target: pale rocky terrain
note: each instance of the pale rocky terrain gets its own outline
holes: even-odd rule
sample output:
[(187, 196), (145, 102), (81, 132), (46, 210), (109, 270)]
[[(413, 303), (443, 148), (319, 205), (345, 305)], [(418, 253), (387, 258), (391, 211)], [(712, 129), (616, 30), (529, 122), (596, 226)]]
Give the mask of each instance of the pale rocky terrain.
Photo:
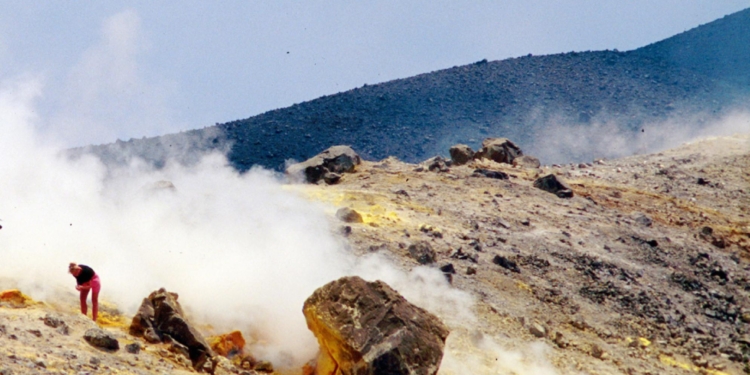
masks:
[[(425, 241), (436, 253), (432, 267), (453, 266), (452, 285), (474, 297), (477, 321), (471, 329), (453, 326), (448, 348), (455, 356), (478, 350), (469, 344), (479, 332), (511, 350), (539, 342), (550, 348), (549, 359), (560, 374), (736, 374), (749, 373), (750, 331), (750, 135), (701, 140), (657, 154), (579, 164), (526, 169), (484, 160), (431, 172), (426, 165), (408, 164), (391, 157), (378, 162), (364, 162), (334, 185), (294, 185), (289, 188), (314, 200), (329, 203), (336, 208), (349, 207), (362, 215), (362, 223), (343, 223), (330, 211), (335, 230), (345, 237), (351, 252), (360, 255), (379, 253), (406, 271), (420, 264), (409, 252), (410, 245)], [(77, 307), (58, 301), (25, 302), (0, 304), (0, 374), (176, 374), (193, 372), (185, 358), (168, 351), (165, 346), (148, 344), (127, 334), (130, 317), (122, 317), (114, 306), (106, 306), (98, 325), (121, 341), (119, 351), (97, 350), (81, 338), (95, 324), (75, 311)], [(534, 179), (551, 173), (566, 180), (574, 192), (574, 197), (566, 199), (533, 187)], [(476, 167), (509, 174), (507, 181), (474, 175)], [(222, 360), (216, 373), (252, 373)], [(55, 316), (69, 329), (45, 325), (45, 317)], [(142, 349), (137, 354), (127, 351), (125, 345), (135, 343)], [(71, 293), (66, 300), (75, 302), (77, 297)]]

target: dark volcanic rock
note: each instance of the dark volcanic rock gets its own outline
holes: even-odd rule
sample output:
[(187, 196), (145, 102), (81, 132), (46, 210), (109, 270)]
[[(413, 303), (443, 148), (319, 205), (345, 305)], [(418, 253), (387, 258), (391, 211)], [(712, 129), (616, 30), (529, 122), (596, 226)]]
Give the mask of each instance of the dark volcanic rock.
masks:
[(568, 198), (573, 197), (573, 192), (571, 188), (565, 182), (554, 175), (552, 174), (540, 178), (535, 181), (533, 185), (537, 188), (554, 194), (561, 198)]
[[(163, 288), (151, 293), (143, 302), (137, 313), (132, 320), (129, 330), (133, 336), (143, 336), (148, 342), (177, 342), (187, 348), (189, 358), (192, 362), (195, 369), (202, 369), (207, 362), (215, 356), (213, 352), (203, 336), (187, 321), (180, 305), (177, 301), (178, 297), (177, 293), (170, 293)], [(211, 361), (212, 365), (217, 362)]]
[(83, 337), (89, 344), (93, 346), (101, 349), (114, 351), (119, 350), (119, 342), (115, 337), (108, 333), (98, 328), (93, 328), (86, 331)]
[(449, 331), (437, 317), (405, 300), (401, 295), (381, 281), (367, 282), (356, 276), (341, 278), (318, 289), (305, 301), (303, 310), (309, 328), (317, 337), (321, 350), (317, 364), (321, 374), (337, 368), (336, 374), (347, 375), (363, 374), (432, 375), (437, 373), (443, 354), (443, 347)]
[(436, 258), (436, 254), (429, 243), (425, 241), (421, 241), (416, 243), (411, 244), (408, 248), (409, 253), (418, 263), (423, 264), (429, 264), (434, 263)]
[(484, 177), (496, 179), (507, 180), (509, 179), (509, 175), (507, 173), (499, 171), (493, 171), (479, 168), (474, 170), (472, 176), (479, 177)]

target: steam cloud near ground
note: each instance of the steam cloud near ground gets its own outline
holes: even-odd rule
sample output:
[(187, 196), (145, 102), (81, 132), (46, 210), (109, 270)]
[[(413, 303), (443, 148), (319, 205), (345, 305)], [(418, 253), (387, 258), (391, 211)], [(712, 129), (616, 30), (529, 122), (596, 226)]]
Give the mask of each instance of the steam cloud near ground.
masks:
[(528, 153), (537, 157), (544, 163), (589, 162), (597, 158), (609, 159), (656, 152), (675, 147), (693, 140), (713, 136), (728, 136), (736, 134), (750, 134), (750, 113), (737, 111), (708, 123), (698, 115), (670, 118), (658, 123), (644, 125), (640, 131), (627, 130), (615, 121), (595, 122), (591, 124), (565, 125), (553, 121), (544, 125), (528, 147)]
[[(157, 171), (138, 161), (127, 167), (109, 171), (95, 158), (85, 157), (72, 161), (61, 156), (61, 146), (44, 139), (35, 130), (42, 120), (35, 115), (33, 101), (41, 95), (40, 84), (32, 79), (0, 83), (0, 225), (0, 288), (17, 287), (37, 300), (66, 302), (72, 310), (77, 305), (73, 278), (66, 272), (69, 261), (90, 265), (100, 274), (103, 286), (100, 299), (117, 305), (125, 314), (133, 314), (144, 297), (161, 286), (180, 294), (180, 301), (197, 323), (212, 325), (218, 333), (240, 328), (250, 340), (250, 349), (256, 356), (272, 360), (278, 366), (299, 366), (316, 355), (318, 345), (305, 324), (301, 304), (315, 289), (342, 276), (355, 274), (369, 280), (381, 279), (401, 292), (408, 300), (440, 316), (455, 332), (449, 338), (441, 374), (479, 373), (555, 374), (554, 368), (536, 358), (540, 349), (531, 348), (530, 354), (504, 350), (490, 338), (477, 339), (470, 295), (452, 288), (437, 270), (420, 266), (409, 272), (399, 270), (383, 257), (354, 258), (346, 252), (344, 244), (331, 231), (323, 208), (283, 189), (277, 175), (259, 168), (239, 176), (220, 154), (209, 155), (192, 167), (169, 165)], [(153, 184), (169, 180), (176, 189)]]

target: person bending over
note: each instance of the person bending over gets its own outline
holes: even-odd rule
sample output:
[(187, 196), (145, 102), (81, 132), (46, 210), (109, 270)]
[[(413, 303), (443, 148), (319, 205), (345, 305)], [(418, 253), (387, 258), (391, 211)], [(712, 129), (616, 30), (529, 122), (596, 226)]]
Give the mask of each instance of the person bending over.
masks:
[(69, 271), (76, 279), (77, 283), (76, 288), (80, 293), (80, 302), (81, 312), (85, 315), (87, 315), (87, 299), (90, 289), (92, 292), (92, 319), (96, 322), (98, 314), (98, 297), (101, 286), (99, 277), (98, 276), (93, 269), (85, 265), (79, 265), (75, 263), (69, 263)]

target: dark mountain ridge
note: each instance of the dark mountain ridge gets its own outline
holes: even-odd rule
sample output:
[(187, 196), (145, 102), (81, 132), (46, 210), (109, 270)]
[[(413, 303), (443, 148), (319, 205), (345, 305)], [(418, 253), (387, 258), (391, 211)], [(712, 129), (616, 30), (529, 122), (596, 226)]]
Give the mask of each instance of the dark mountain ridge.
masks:
[[(462, 142), (476, 148), (483, 138), (494, 136), (509, 137), (531, 154), (542, 153), (538, 141), (551, 126), (588, 125), (600, 123), (616, 123), (620, 131), (635, 133), (645, 125), (684, 115), (703, 122), (736, 108), (748, 108), (747, 100), (750, 60), (750, 8), (640, 49), (626, 52), (611, 51), (577, 52), (540, 56), (526, 56), (491, 62), (484, 60), (471, 64), (362, 87), (264, 113), (256, 116), (183, 133), (84, 148), (74, 152), (92, 151), (108, 163), (124, 163), (135, 155), (159, 166), (170, 156), (187, 163), (203, 152), (218, 149), (226, 151), (233, 166), (242, 172), (255, 165), (280, 170), (288, 159), (303, 160), (334, 144), (349, 144), (366, 159), (377, 160), (393, 155), (409, 163), (446, 153), (451, 145)], [(559, 160), (541, 160), (546, 163), (590, 160), (594, 155), (564, 149)]]

